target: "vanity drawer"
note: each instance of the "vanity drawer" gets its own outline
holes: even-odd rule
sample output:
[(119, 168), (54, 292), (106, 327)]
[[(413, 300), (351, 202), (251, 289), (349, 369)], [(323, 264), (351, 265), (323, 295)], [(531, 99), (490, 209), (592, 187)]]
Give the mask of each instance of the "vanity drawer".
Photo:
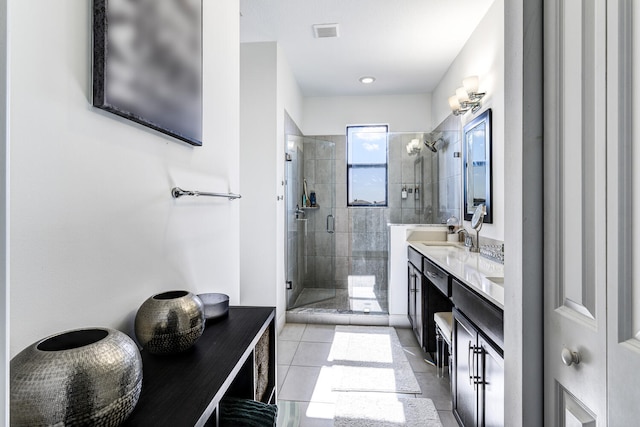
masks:
[(408, 258), (409, 262), (411, 262), (418, 271), (422, 272), (423, 267), (422, 265), (423, 255), (412, 247), (410, 245), (408, 248)]
[(489, 338), (502, 349), (504, 347), (503, 328), (503, 310), (495, 306), (460, 282), (454, 278), (452, 281), (452, 299), (454, 306), (479, 327), (488, 338)]
[(429, 281), (433, 283), (445, 296), (450, 297), (451, 295), (451, 279), (448, 273), (437, 266), (427, 258), (424, 258), (423, 265), (423, 273)]

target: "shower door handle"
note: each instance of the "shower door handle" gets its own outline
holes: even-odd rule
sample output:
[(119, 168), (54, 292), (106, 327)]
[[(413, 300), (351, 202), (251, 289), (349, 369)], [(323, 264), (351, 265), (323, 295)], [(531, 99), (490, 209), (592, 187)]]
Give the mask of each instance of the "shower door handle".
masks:
[(335, 219), (333, 215), (329, 214), (327, 217), (326, 224), (326, 231), (331, 234), (334, 233), (335, 229)]

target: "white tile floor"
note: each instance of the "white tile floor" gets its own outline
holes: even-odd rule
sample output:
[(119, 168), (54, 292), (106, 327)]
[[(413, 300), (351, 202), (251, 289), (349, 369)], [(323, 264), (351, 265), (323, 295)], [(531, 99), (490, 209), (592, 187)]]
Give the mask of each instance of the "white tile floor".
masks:
[[(334, 408), (337, 392), (332, 391), (331, 364), (327, 360), (334, 336), (335, 325), (288, 323), (283, 329), (278, 338), (278, 427), (333, 427)], [(451, 412), (451, 402), (448, 378), (437, 378), (435, 367), (424, 362), (424, 354), (410, 329), (396, 328), (398, 336), (420, 386), (422, 393), (397, 396), (405, 398), (423, 397), (432, 399), (439, 413), (442, 422), (445, 427), (458, 426)]]

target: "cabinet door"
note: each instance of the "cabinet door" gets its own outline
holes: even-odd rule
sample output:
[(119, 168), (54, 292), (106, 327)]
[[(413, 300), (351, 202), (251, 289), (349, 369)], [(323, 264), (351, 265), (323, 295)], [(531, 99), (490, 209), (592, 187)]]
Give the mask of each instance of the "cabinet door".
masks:
[(481, 333), (478, 337), (478, 345), (481, 349), (478, 360), (480, 374), (481, 376), (479, 391), (480, 391), (479, 404), (480, 426), (497, 427), (504, 425), (504, 360), (501, 351), (492, 343), (486, 340)]
[(411, 263), (408, 263), (408, 313), (409, 319), (413, 329), (415, 322), (415, 269)]
[(477, 425), (477, 390), (476, 379), (477, 373), (475, 369), (477, 365), (475, 362), (477, 346), (477, 332), (473, 325), (456, 310), (454, 308), (453, 337), (454, 364), (453, 377), (453, 412), (457, 420), (462, 426), (469, 427)]
[(418, 339), (418, 341), (421, 347), (424, 347), (424, 319), (423, 315), (424, 311), (422, 273), (418, 271), (415, 271), (415, 317), (416, 321), (414, 326), (414, 330)]

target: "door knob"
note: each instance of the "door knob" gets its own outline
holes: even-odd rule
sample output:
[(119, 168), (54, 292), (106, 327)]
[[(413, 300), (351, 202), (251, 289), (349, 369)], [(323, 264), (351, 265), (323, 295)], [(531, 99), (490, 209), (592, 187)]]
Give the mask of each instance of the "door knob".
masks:
[(563, 362), (566, 366), (571, 366), (572, 364), (576, 364), (576, 365), (580, 363), (580, 356), (578, 352), (574, 352), (565, 347), (562, 351), (561, 353), (561, 357)]

